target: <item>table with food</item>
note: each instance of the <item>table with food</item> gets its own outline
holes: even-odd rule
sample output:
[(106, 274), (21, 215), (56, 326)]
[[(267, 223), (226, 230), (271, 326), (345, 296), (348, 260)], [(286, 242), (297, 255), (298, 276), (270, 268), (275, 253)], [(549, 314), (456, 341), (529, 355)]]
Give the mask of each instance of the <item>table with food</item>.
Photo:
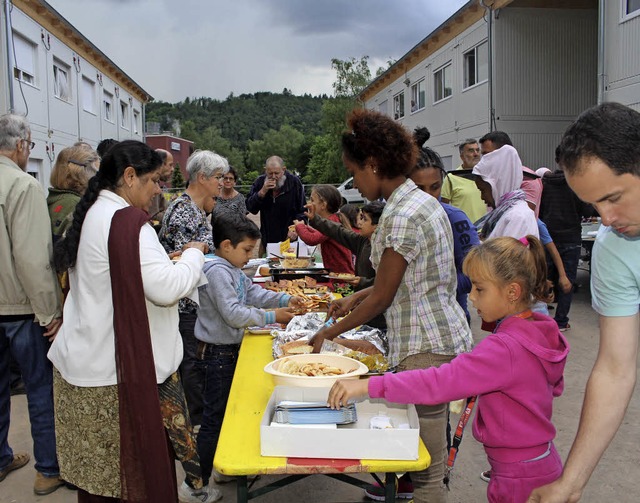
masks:
[[(287, 325), (273, 324), (268, 327), (248, 327), (242, 343), (214, 462), (215, 469), (225, 475), (238, 477), (237, 492), (238, 502), (244, 502), (312, 474), (321, 474), (361, 487), (369, 486), (369, 482), (348, 474), (369, 473), (385, 488), (385, 501), (394, 502), (396, 473), (424, 470), (430, 464), (430, 457), (418, 434), (417, 416), (413, 405), (390, 404), (381, 400), (368, 400), (351, 404), (336, 411), (327, 406), (328, 391), (337, 379), (358, 379), (388, 371), (385, 355), (387, 344), (383, 331), (367, 326), (361, 326), (332, 341), (325, 341), (321, 353), (313, 355), (309, 340), (327, 321), (328, 305), (336, 296), (326, 279), (312, 273), (285, 280), (272, 272), (294, 270), (272, 260), (257, 265), (254, 278), (265, 288), (305, 298), (305, 304)], [(263, 474), (287, 476), (256, 488), (249, 485), (250, 477)], [(377, 473), (386, 474), (383, 482), (377, 477)]]

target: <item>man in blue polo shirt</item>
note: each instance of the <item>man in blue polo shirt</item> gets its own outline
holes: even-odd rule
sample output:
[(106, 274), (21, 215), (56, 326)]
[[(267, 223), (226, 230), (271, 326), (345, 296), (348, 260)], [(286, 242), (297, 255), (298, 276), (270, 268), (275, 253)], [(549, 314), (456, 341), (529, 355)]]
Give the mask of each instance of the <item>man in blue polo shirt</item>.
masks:
[(600, 346), (597, 358), (587, 384), (583, 408), (577, 435), (567, 459), (562, 477), (557, 481), (534, 491), (528, 502), (554, 503), (578, 501), (594, 469), (619, 428), (635, 387), (638, 351), (640, 290), (640, 113), (617, 103), (604, 103), (584, 112), (566, 131), (557, 151), (559, 163), (564, 170), (570, 187), (583, 201), (593, 204), (601, 216), (603, 226), (597, 236), (593, 251), (591, 285), (593, 307), (600, 316)]

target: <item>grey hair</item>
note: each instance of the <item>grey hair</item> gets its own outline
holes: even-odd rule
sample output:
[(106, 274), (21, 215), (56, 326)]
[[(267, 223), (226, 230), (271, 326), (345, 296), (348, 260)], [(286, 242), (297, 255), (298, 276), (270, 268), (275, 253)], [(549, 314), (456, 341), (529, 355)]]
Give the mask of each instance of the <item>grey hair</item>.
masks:
[(479, 141), (473, 138), (466, 138), (459, 146), (459, 152), (461, 155), (463, 151), (465, 146), (471, 144), (477, 144), (478, 142)]
[(268, 158), (265, 163), (265, 168), (269, 166), (275, 165), (279, 167), (284, 169), (285, 165), (284, 160), (280, 157), (275, 155)]
[(0, 151), (12, 151), (16, 149), (16, 144), (18, 140), (28, 140), (31, 131), (28, 120), (24, 116), (15, 114), (7, 114), (0, 117)]
[(188, 174), (189, 182), (193, 183), (197, 180), (197, 176), (200, 172), (207, 178), (209, 178), (219, 171), (225, 174), (229, 171), (229, 165), (227, 159), (209, 150), (196, 150), (187, 160), (186, 170)]

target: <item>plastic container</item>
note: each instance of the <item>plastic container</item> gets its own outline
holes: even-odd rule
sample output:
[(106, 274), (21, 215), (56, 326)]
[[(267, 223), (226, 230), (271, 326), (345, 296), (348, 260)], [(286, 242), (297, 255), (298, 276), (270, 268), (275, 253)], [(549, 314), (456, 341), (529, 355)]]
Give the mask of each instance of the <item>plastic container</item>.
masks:
[[(339, 355), (325, 354), (301, 354), (299, 355), (287, 356), (269, 363), (264, 367), (264, 371), (272, 375), (274, 380), (275, 385), (299, 386), (304, 387), (331, 387), (336, 380), (341, 379), (356, 379), (368, 372), (368, 367), (357, 360)], [(328, 376), (300, 376), (283, 373), (278, 371), (278, 367), (286, 360), (292, 360), (302, 363), (322, 363), (339, 368), (345, 372), (344, 374)]]

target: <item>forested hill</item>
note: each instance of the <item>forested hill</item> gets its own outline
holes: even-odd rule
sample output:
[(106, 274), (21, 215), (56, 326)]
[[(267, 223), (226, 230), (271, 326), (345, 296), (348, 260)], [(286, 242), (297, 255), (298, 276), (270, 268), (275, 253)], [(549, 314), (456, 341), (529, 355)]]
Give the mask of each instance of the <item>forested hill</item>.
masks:
[(190, 121), (196, 133), (201, 134), (211, 126), (218, 128), (222, 136), (228, 140), (233, 147), (244, 150), (249, 140), (260, 140), (268, 130), (279, 130), (281, 126), (287, 124), (305, 135), (315, 136), (321, 134), (320, 120), (322, 103), (327, 96), (312, 96), (308, 94), (296, 96), (286, 89), (281, 93), (261, 92), (253, 94), (231, 95), (223, 101), (205, 97), (189, 99), (173, 104), (165, 102), (151, 102), (146, 107), (146, 122), (160, 122), (162, 130), (173, 130), (175, 120), (179, 121), (182, 132), (190, 133)]

